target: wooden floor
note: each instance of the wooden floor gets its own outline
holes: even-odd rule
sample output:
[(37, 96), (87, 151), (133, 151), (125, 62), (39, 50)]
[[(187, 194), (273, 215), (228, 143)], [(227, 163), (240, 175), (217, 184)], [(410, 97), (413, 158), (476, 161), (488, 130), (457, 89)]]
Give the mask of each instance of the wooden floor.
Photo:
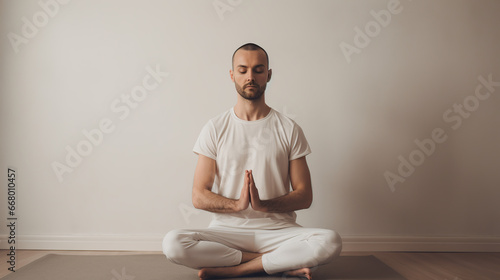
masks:
[[(398, 252), (342, 252), (342, 255), (348, 256), (359, 255), (373, 255), (391, 267), (409, 280), (495, 280), (500, 279), (500, 253), (438, 253)], [(48, 254), (92, 255), (109, 255), (132, 254), (161, 254), (161, 252), (127, 252), (105, 251), (52, 251), (30, 250), (16, 250), (16, 269), (17, 269), (35, 260)], [(12, 272), (8, 270), (9, 265), (5, 260), (0, 263), (0, 278)], [(8, 252), (7, 250), (0, 250), (3, 260)]]

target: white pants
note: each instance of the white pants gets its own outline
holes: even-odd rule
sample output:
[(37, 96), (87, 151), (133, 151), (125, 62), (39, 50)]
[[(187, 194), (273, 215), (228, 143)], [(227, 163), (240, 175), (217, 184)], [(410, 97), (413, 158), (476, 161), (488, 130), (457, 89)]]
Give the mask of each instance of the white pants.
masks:
[(242, 258), (242, 251), (246, 252), (263, 253), (262, 260), (263, 268), (268, 275), (307, 267), (311, 268), (331, 261), (340, 254), (342, 243), (340, 235), (333, 230), (298, 227), (290, 227), (282, 229), (270, 230), (241, 229), (221, 227), (210, 227), (206, 229), (190, 230), (173, 230), (167, 233), (163, 240), (163, 252), (170, 261), (193, 268), (231, 266), (240, 265)]

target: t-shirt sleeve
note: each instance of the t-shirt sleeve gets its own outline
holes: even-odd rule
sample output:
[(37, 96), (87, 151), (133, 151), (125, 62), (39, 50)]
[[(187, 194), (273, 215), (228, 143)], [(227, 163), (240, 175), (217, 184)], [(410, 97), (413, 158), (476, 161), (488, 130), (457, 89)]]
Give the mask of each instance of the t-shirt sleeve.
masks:
[(301, 128), (298, 124), (294, 123), (291, 139), (291, 146), (289, 158), (290, 161), (307, 155), (311, 153), (311, 149), (310, 148), (306, 138)]
[(216, 141), (216, 132), (212, 122), (209, 121), (202, 129), (195, 144), (193, 148), (193, 152), (198, 155), (200, 154), (216, 160), (217, 156)]

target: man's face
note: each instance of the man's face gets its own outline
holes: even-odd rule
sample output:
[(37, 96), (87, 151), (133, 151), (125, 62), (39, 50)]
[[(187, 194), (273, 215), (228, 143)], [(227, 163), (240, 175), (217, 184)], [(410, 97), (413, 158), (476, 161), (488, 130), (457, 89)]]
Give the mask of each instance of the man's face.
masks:
[(232, 81), (234, 81), (237, 92), (244, 98), (248, 100), (257, 100), (264, 94), (267, 83), (271, 77), (271, 70), (268, 70), (266, 55), (262, 50), (247, 50), (239, 49), (234, 56), (233, 67), (234, 70), (230, 71)]

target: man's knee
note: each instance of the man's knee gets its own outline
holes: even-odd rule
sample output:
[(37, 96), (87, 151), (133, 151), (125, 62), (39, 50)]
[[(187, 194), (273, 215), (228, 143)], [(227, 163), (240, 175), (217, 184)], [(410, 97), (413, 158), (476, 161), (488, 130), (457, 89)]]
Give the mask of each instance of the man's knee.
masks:
[(163, 252), (168, 259), (173, 262), (178, 264), (182, 263), (186, 256), (185, 247), (184, 249), (183, 241), (186, 237), (186, 233), (181, 230), (176, 229), (168, 232), (163, 239), (162, 246)]
[(339, 256), (342, 249), (342, 240), (340, 236), (336, 231), (324, 229), (321, 235), (323, 239), (321, 243), (324, 245), (317, 249), (317, 258), (320, 264), (324, 264), (328, 263), (332, 261)]

